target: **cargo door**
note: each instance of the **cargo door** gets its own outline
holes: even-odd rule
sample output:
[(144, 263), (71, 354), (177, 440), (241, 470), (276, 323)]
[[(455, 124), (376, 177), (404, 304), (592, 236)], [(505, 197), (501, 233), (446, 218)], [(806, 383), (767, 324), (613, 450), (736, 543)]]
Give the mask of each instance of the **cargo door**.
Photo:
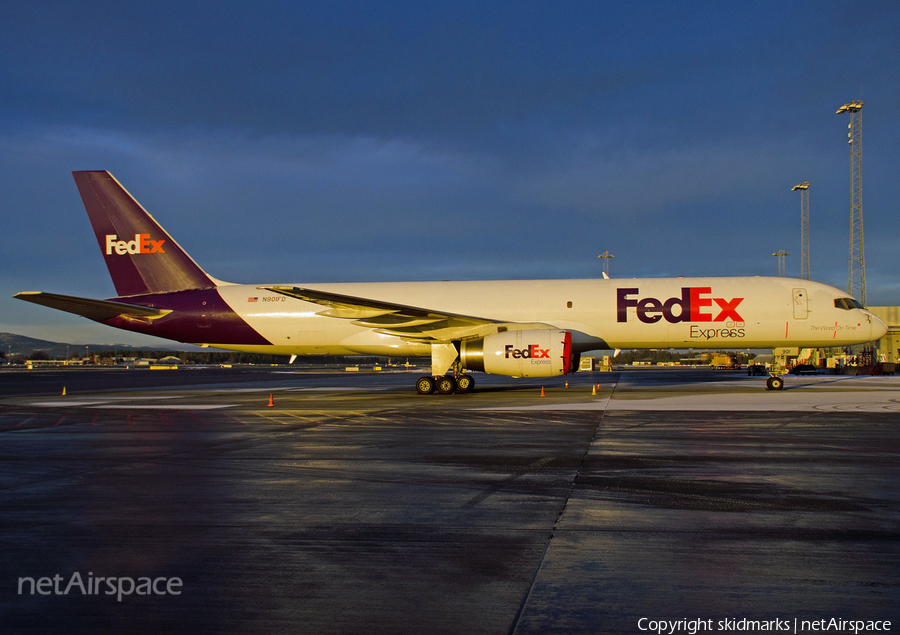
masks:
[(808, 316), (808, 298), (806, 289), (800, 288), (793, 288), (793, 317), (796, 319), (806, 319)]

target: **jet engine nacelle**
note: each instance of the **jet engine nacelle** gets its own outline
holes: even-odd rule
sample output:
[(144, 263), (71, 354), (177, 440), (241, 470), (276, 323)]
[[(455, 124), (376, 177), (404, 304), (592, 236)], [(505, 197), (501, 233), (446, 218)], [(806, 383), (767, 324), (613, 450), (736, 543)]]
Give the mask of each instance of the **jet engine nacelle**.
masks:
[(572, 335), (568, 331), (552, 329), (502, 331), (482, 338), (462, 341), (460, 348), (460, 360), (464, 368), (494, 374), (518, 377), (550, 377), (570, 373), (577, 369), (577, 361), (572, 352)]

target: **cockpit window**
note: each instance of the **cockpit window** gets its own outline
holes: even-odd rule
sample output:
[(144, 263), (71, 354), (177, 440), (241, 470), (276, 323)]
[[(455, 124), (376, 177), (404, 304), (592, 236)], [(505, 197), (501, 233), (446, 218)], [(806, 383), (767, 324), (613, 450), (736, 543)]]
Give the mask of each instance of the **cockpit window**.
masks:
[(846, 297), (844, 298), (838, 298), (834, 300), (835, 307), (840, 309), (849, 310), (857, 308), (860, 309), (864, 307), (855, 299), (851, 297)]

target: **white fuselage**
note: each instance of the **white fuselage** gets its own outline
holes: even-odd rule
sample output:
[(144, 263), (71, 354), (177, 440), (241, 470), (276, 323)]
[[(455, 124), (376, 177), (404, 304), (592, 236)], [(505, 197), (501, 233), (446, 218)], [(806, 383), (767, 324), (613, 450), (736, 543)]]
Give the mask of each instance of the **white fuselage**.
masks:
[[(740, 349), (785, 346), (840, 346), (878, 340), (888, 330), (884, 322), (866, 309), (837, 307), (835, 300), (849, 296), (834, 287), (799, 279), (760, 277), (733, 277), (729, 278), (695, 278), (485, 281), (311, 284), (297, 285), (318, 290), (506, 322), (538, 323), (574, 332), (574, 345), (582, 351), (603, 348), (717, 348)], [(216, 289), (229, 306), (272, 345), (224, 345), (213, 342), (196, 342), (204, 345), (255, 352), (291, 355), (357, 355), (430, 356), (431, 345), (375, 332), (372, 328), (354, 325), (351, 320), (318, 315), (324, 307), (250, 285), (223, 284)]]

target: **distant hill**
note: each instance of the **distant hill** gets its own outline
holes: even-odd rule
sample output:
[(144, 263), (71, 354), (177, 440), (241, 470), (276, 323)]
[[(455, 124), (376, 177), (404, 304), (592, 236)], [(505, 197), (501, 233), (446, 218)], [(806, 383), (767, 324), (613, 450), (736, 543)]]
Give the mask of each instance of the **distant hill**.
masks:
[[(35, 351), (42, 351), (54, 360), (61, 360), (66, 358), (67, 353), (81, 357), (88, 351), (93, 354), (117, 351), (124, 353), (123, 357), (146, 356), (158, 358), (168, 354), (174, 354), (187, 363), (272, 364), (282, 364), (287, 362), (288, 356), (282, 355), (256, 354), (211, 350), (188, 344), (172, 342), (170, 346), (134, 346), (130, 345), (70, 344), (54, 342), (8, 333), (0, 333), (0, 351), (13, 356), (21, 355), (28, 359)], [(362, 363), (371, 362), (387, 362), (391, 358), (374, 356), (356, 357), (306, 356), (297, 365)]]
[[(103, 352), (119, 350), (126, 351), (156, 350), (161, 347), (170, 350), (179, 350), (178, 344), (171, 347), (135, 346), (125, 345), (73, 344), (53, 342), (10, 333), (0, 333), (0, 351), (13, 355), (20, 354), (27, 357), (35, 351), (45, 351), (51, 358), (64, 359), (67, 354), (78, 353), (83, 355), (86, 348), (90, 352)], [(194, 347), (190, 347), (194, 350), (199, 350)]]

